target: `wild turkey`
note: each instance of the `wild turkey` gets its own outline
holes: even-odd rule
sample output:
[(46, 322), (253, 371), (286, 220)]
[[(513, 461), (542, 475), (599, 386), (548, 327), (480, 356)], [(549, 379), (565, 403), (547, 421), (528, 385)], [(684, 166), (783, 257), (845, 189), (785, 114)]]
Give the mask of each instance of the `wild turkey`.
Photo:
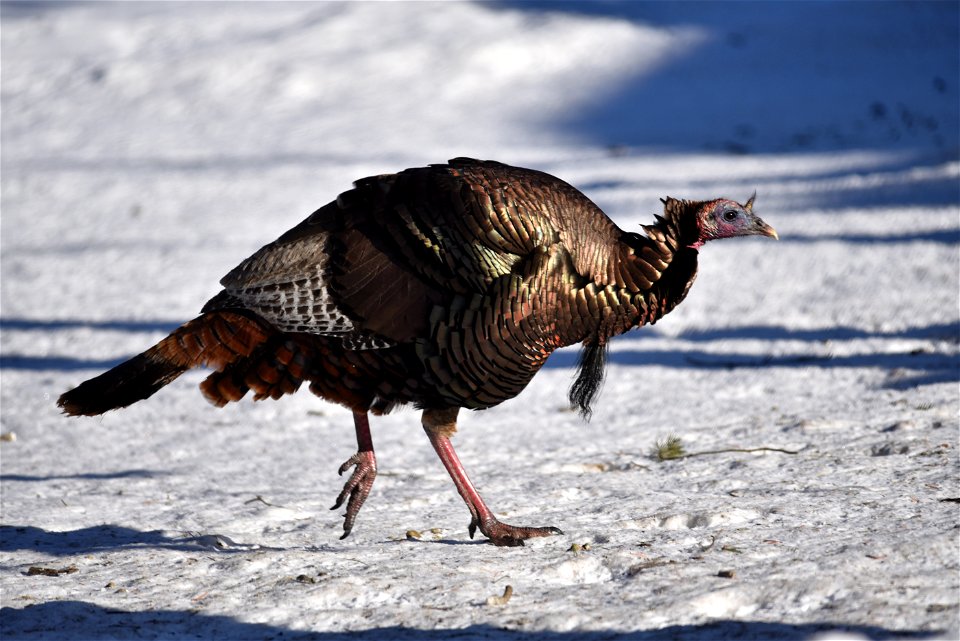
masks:
[(447, 163), (366, 178), (240, 264), (221, 281), (224, 289), (203, 307), (201, 314), (143, 353), (61, 395), (58, 404), (68, 415), (96, 415), (145, 399), (190, 368), (206, 366), (215, 370), (200, 385), (205, 397), (219, 407), (252, 391), (255, 399), (278, 398), (308, 382), (312, 393), (352, 409), (359, 449), (338, 471), (355, 468), (332, 509), (347, 502), (343, 537), (348, 536), (377, 475), (367, 413), (382, 414), (409, 403), (423, 410), (422, 426), (471, 512), (470, 536), (478, 529), (496, 545), (519, 545), (527, 538), (560, 533), (554, 527), (515, 527), (498, 521), (469, 480), (451, 444), (460, 408), (487, 409), (519, 394), (556, 348), (577, 343), (584, 345), (569, 400), (586, 415), (602, 379), (608, 338), (656, 321), (684, 299), (696, 275), (698, 250), (707, 240), (749, 235), (778, 236), (774, 230), (752, 213), (753, 196), (743, 205), (724, 199), (705, 201), (664, 199), (664, 214), (640, 234), (620, 230), (596, 205), (572, 186), (545, 173), (487, 161), (458, 158)]

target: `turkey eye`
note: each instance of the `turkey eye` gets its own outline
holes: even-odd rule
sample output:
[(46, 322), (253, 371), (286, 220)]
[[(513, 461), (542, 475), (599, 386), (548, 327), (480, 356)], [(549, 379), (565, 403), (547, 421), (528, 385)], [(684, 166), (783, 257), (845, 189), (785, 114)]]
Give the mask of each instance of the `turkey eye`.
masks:
[(738, 215), (737, 211), (732, 210), (728, 210), (724, 212), (723, 216), (726, 221), (732, 221), (736, 219)]

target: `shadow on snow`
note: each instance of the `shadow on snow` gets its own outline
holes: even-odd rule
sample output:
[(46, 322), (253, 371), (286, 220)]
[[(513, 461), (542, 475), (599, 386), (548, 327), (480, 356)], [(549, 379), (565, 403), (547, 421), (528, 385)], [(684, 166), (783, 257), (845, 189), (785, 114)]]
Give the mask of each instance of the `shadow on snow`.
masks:
[(234, 553), (276, 549), (264, 546), (239, 544), (224, 536), (215, 534), (178, 536), (161, 530), (143, 531), (116, 525), (100, 525), (69, 531), (49, 531), (33, 526), (0, 525), (0, 552), (11, 552), (22, 550), (57, 556), (65, 556), (141, 548)]
[(58, 356), (33, 356), (15, 354), (11, 355), (0, 356), (0, 370), (52, 371), (70, 371), (91, 369), (96, 370), (108, 370), (124, 362), (125, 358), (113, 359), (82, 359)]
[[(876, 338), (889, 339), (928, 339), (960, 341), (960, 322), (950, 322), (892, 331), (872, 331), (853, 327), (841, 326), (810, 329), (794, 329), (776, 325), (754, 325), (685, 331), (678, 337), (687, 341), (751, 340), (832, 341)], [(11, 318), (0, 318), (0, 330), (54, 332), (79, 328), (136, 333), (171, 332), (181, 324), (176, 321), (156, 320), (132, 321), (119, 320), (101, 321), (91, 321), (79, 319), (60, 319), (54, 320)], [(99, 363), (116, 363), (120, 360), (84, 361), (67, 357), (31, 357), (15, 355), (6, 357), (11, 364), (3, 366), (18, 369), (29, 369), (18, 365), (21, 358), (26, 366), (31, 358), (40, 365), (62, 361), (63, 369), (74, 369), (81, 366), (99, 367)], [(614, 339), (652, 338), (658, 335), (658, 329), (652, 326), (645, 326), (640, 336), (630, 333)], [(37, 369), (61, 369), (60, 367), (50, 366)]]
[(697, 625), (675, 625), (656, 630), (629, 632), (602, 631), (588, 632), (514, 631), (483, 624), (463, 628), (423, 630), (399, 626), (349, 632), (325, 633), (295, 630), (262, 623), (248, 623), (220, 615), (209, 615), (194, 611), (159, 610), (135, 612), (79, 601), (54, 601), (18, 608), (6, 607), (0, 610), (0, 630), (5, 638), (16, 638), (21, 640), (82, 638), (89, 641), (136, 637), (164, 638), (229, 639), (236, 641), (274, 639), (292, 641), (397, 641), (414, 640), (439, 641), (449, 639), (469, 640), (540, 641), (695, 641), (722, 639), (753, 641), (764, 639), (799, 641), (827, 631), (843, 631), (877, 641), (898, 638), (926, 639), (937, 635), (936, 631), (898, 630), (866, 625), (849, 625), (826, 622), (794, 625), (759, 621), (718, 621)]
[[(953, 355), (937, 353), (915, 352), (862, 354), (842, 356), (818, 354), (763, 355), (729, 352), (720, 353), (694, 350), (672, 351), (668, 352), (652, 350), (620, 349), (609, 352), (607, 364), (634, 366), (654, 366), (680, 368), (715, 369), (766, 368), (784, 367), (825, 368), (873, 368), (891, 371), (891, 378), (884, 386), (893, 389), (908, 389), (924, 385), (960, 381), (960, 366)], [(574, 350), (563, 350), (551, 356), (544, 367), (565, 368), (575, 368), (579, 357)], [(908, 374), (900, 370), (922, 373)]]
[(846, 234), (820, 235), (791, 234), (788, 242), (804, 243), (837, 242), (852, 244), (889, 244), (922, 242), (937, 243), (947, 245), (960, 245), (960, 229), (951, 229), (920, 231), (906, 231), (897, 234), (879, 235), (844, 233)]
[[(945, 164), (955, 159), (955, 154), (904, 152), (880, 158), (869, 156), (841, 167), (835, 167), (819, 170), (810, 166), (815, 161), (805, 162), (803, 171), (787, 169), (766, 172), (726, 181), (726, 195), (757, 190), (761, 206), (770, 195), (777, 195), (786, 183), (795, 186), (781, 206), (793, 216), (800, 215), (810, 209), (816, 210), (853, 208), (860, 209), (904, 207), (935, 207), (956, 206), (960, 201), (960, 189), (955, 170), (946, 169)], [(886, 235), (851, 235), (851, 242), (875, 242), (900, 243), (923, 241), (958, 243), (958, 229), (935, 230), (938, 235), (928, 239), (923, 233), (910, 230), (913, 219), (905, 218), (903, 232)], [(649, 189), (652, 176), (640, 176), (626, 178), (579, 182), (575, 185), (602, 205), (604, 191)], [(684, 191), (694, 194), (711, 194), (716, 188), (716, 180), (689, 176), (684, 181)], [(780, 242), (792, 242), (798, 238), (794, 233), (783, 237)], [(805, 157), (803, 152), (793, 152), (790, 157), (800, 160)], [(795, 190), (796, 185), (805, 185), (805, 189)]]
[[(693, 349), (641, 350), (631, 347), (640, 339), (656, 338), (656, 329), (646, 327), (641, 334), (629, 333), (613, 340), (608, 362), (616, 365), (712, 369), (756, 368), (771, 367), (868, 368), (921, 371), (926, 373), (919, 375), (894, 377), (887, 386), (902, 389), (922, 385), (960, 380), (960, 367), (954, 355), (921, 348), (908, 351), (877, 351), (870, 353), (836, 356), (829, 353), (762, 355), (730, 351), (714, 352)], [(942, 323), (889, 332), (843, 327), (808, 329), (793, 329), (775, 325), (759, 325), (686, 331), (679, 338), (684, 341), (697, 342), (743, 340), (827, 342), (866, 339), (960, 341), (960, 323)], [(76, 328), (88, 328), (115, 331), (142, 332), (170, 331), (178, 325), (172, 321), (113, 321), (0, 319), (0, 328), (8, 330), (41, 331), (58, 331)], [(122, 362), (126, 359), (85, 359), (63, 356), (0, 355), (0, 370), (49, 371), (106, 370)], [(549, 368), (575, 368), (578, 362), (575, 349), (564, 349), (554, 353), (545, 365)]]
[(0, 474), (0, 482), (44, 482), (58, 480), (105, 480), (139, 478), (154, 478), (169, 475), (170, 472), (141, 469), (135, 469), (104, 473), (83, 473), (63, 475), (36, 475), (14, 474)]
[[(938, 54), (932, 46), (926, 56), (902, 57), (893, 49), (871, 44), (899, 31), (909, 42), (943, 42), (943, 52), (957, 50), (957, 3), (928, 3), (920, 12), (915, 5), (886, 6), (882, 12), (865, 4), (845, 3), (812, 6), (807, 3), (697, 3), (500, 0), (499, 6), (531, 15), (556, 12), (627, 21), (671, 34), (681, 29), (696, 33), (651, 70), (641, 65), (614, 90), (555, 124), (560, 129), (607, 145), (650, 146), (742, 154), (861, 148), (928, 148), (956, 154), (957, 125), (956, 86), (951, 82), (960, 73), (959, 56)], [(843, 51), (842, 63), (810, 53), (826, 44), (828, 51)], [(815, 31), (800, 25), (817, 24)], [(874, 73), (879, 65), (886, 73)]]
[[(960, 381), (960, 366), (954, 354), (932, 351), (925, 348), (897, 351), (882, 351), (838, 356), (825, 352), (778, 354), (760, 354), (731, 351), (713, 352), (697, 349), (643, 350), (632, 347), (642, 338), (648, 340), (653, 332), (648, 331), (645, 335), (625, 335), (614, 339), (607, 360), (609, 364), (628, 366), (654, 366), (678, 368), (717, 369), (796, 367), (829, 369), (836, 368), (870, 368), (886, 370), (892, 374), (885, 386), (894, 389), (907, 389), (923, 385)], [(849, 327), (840, 327), (804, 330), (772, 325), (761, 325), (686, 331), (680, 337), (683, 341), (697, 342), (748, 340), (777, 341), (798, 341), (824, 343), (864, 339), (960, 341), (960, 323), (943, 323), (891, 332), (871, 331)], [(554, 353), (544, 366), (550, 368), (575, 368), (578, 360), (576, 349), (568, 348)]]
[(51, 332), (64, 330), (81, 329), (128, 332), (162, 332), (169, 333), (181, 324), (175, 321), (147, 320), (140, 321), (132, 320), (115, 320), (97, 321), (78, 319), (54, 319), (0, 318), (0, 331), (42, 331)]
[[(162, 549), (187, 552), (196, 551), (223, 553), (270, 552), (285, 553), (286, 548), (234, 541), (224, 535), (212, 534), (179, 533), (159, 530), (143, 531), (115, 524), (103, 524), (69, 531), (52, 531), (29, 525), (0, 525), (0, 552), (10, 553), (24, 550), (54, 556), (70, 556), (112, 552), (135, 549)], [(466, 546), (478, 546), (487, 545), (486, 539), (452, 539), (445, 538), (436, 540), (385, 540), (383, 544)], [(336, 546), (340, 541), (296, 548), (301, 551), (338, 553), (342, 549)]]
[(759, 340), (774, 341), (779, 340), (820, 342), (878, 338), (883, 339), (923, 339), (946, 340), (960, 343), (960, 322), (933, 324), (923, 327), (916, 327), (893, 331), (870, 331), (858, 328), (842, 326), (811, 329), (795, 329), (772, 325), (753, 325), (684, 331), (679, 338), (689, 341), (742, 340)]

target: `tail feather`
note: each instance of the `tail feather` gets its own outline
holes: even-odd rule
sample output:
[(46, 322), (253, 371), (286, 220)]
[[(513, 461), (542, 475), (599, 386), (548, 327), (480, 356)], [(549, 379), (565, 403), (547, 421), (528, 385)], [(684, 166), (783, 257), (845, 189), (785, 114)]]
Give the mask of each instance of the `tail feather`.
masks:
[(205, 314), (183, 325), (150, 349), (61, 395), (57, 403), (67, 415), (98, 415), (110, 410), (124, 407), (147, 398), (191, 368), (205, 366), (221, 371), (237, 360), (247, 357), (268, 338), (271, 332), (263, 323), (239, 312), (222, 311)]
[(188, 368), (157, 358), (156, 348), (151, 348), (104, 373), (83, 383), (59, 397), (58, 404), (66, 414), (74, 416), (83, 415), (92, 416), (102, 414), (110, 410), (125, 407), (152, 395), (161, 388), (174, 380)]
[(311, 357), (311, 351), (308, 346), (292, 337), (279, 334), (249, 356), (235, 361), (228, 368), (216, 371), (200, 384), (200, 388), (207, 400), (220, 408), (229, 402), (238, 400), (252, 390), (256, 401), (268, 398), (279, 399), (282, 395), (295, 393), (307, 376), (308, 363)]

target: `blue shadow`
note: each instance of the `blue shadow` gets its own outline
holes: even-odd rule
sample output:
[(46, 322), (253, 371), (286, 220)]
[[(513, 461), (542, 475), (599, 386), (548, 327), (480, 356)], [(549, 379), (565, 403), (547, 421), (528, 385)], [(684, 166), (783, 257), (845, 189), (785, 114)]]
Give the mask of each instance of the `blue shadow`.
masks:
[(181, 323), (174, 321), (150, 320), (145, 321), (119, 320), (95, 321), (79, 319), (54, 319), (56, 320), (0, 317), (0, 331), (8, 330), (21, 331), (55, 331), (71, 329), (86, 329), (127, 332), (160, 332), (169, 333), (178, 327)]
[[(79, 319), (44, 319), (10, 318), (0, 318), (0, 331), (45, 332), (57, 332), (66, 330), (81, 329), (135, 333), (170, 333), (181, 324), (175, 321), (153, 320), (138, 321), (128, 320), (117, 320), (95, 321)], [(48, 371), (107, 370), (123, 362), (126, 358), (104, 359), (89, 359), (55, 355), (39, 355), (9, 354), (0, 354), (0, 370)], [(144, 350), (150, 345), (144, 343)]]
[(61, 475), (36, 475), (14, 474), (0, 474), (0, 483), (5, 482), (43, 482), (55, 480), (107, 480), (137, 478), (152, 478), (169, 475), (169, 472), (140, 469), (134, 469), (115, 472), (99, 473), (84, 473)]
[(503, 0), (498, 6), (535, 15), (559, 13), (624, 20), (673, 36), (683, 29), (698, 35), (682, 44), (649, 72), (640, 67), (617, 88), (554, 124), (560, 131), (605, 145), (746, 154), (873, 148), (942, 150), (951, 157), (957, 157), (960, 120), (957, 79), (960, 75), (960, 6), (957, 2), (875, 3), (835, 2), (622, 2)]
[[(621, 348), (611, 350), (608, 363), (635, 366), (658, 366), (680, 368), (717, 369), (789, 367), (848, 368), (865, 367), (891, 370), (900, 369), (923, 373), (893, 379), (888, 386), (900, 389), (935, 383), (960, 381), (960, 365), (954, 355), (933, 351), (917, 351), (898, 353), (881, 352), (846, 356), (835, 356), (818, 353), (806, 355), (769, 356), (732, 352), (719, 354), (697, 349), (683, 349), (670, 351)], [(960, 342), (960, 323), (942, 323), (891, 332), (873, 332), (851, 327), (840, 327), (805, 330), (792, 329), (775, 325), (759, 325), (688, 331), (681, 335), (682, 339), (693, 342), (743, 340), (824, 342), (875, 338), (886, 339), (924, 339)], [(125, 359), (93, 360), (59, 356), (32, 356), (15, 354), (0, 356), (0, 370), (49, 371), (106, 370), (121, 363)], [(161, 321), (112, 321), (90, 322), (78, 320), (41, 320), (7, 319), (2, 322), (3, 327), (42, 331), (59, 331), (66, 328), (87, 327), (136, 332), (166, 331), (178, 325)], [(566, 349), (555, 352), (546, 363), (545, 367), (574, 369), (577, 364), (576, 350)], [(629, 333), (613, 339), (614, 346), (652, 336), (656, 328), (644, 328), (640, 334)]]
[(891, 339), (934, 339), (960, 342), (960, 322), (934, 324), (895, 331), (869, 331), (857, 328), (841, 326), (815, 329), (792, 329), (775, 325), (754, 325), (696, 330), (689, 330), (681, 334), (682, 339), (692, 341), (740, 340), (834, 341), (876, 338)]
[[(780, 355), (761, 355), (731, 351), (716, 353), (698, 349), (682, 349), (669, 351), (638, 349), (634, 347), (645, 331), (650, 337), (651, 331), (640, 329), (641, 334), (628, 334), (614, 338), (607, 362), (615, 365), (705, 369), (822, 368), (874, 368), (888, 371), (905, 370), (912, 374), (892, 378), (885, 386), (894, 389), (907, 389), (923, 385), (960, 381), (960, 364), (954, 354), (922, 350), (899, 352), (880, 352), (841, 356), (819, 353)], [(905, 339), (924, 339), (960, 342), (960, 323), (943, 323), (891, 332), (871, 332), (856, 328), (844, 327), (810, 330), (791, 329), (780, 326), (749, 326), (689, 331), (681, 335), (682, 339), (693, 342), (730, 341), (741, 340), (825, 342), (875, 338), (896, 340)], [(550, 356), (545, 368), (576, 368), (578, 356), (575, 349), (563, 349)]]
[[(67, 556), (108, 552), (123, 549), (164, 549), (182, 551), (214, 551), (225, 553), (237, 553), (249, 551), (250, 547), (217, 546), (218, 537), (214, 535), (172, 537), (161, 531), (143, 531), (116, 525), (107, 524), (69, 531), (49, 531), (34, 526), (0, 525), (0, 552), (11, 552), (25, 550), (56, 556)], [(274, 548), (256, 547), (261, 550)]]
[(80, 359), (71, 357), (55, 356), (33, 356), (15, 354), (11, 355), (0, 356), (0, 370), (49, 371), (71, 371), (91, 369), (100, 370), (110, 369), (121, 363), (126, 359)]
[[(196, 611), (156, 610), (133, 612), (80, 601), (63, 600), (41, 603), (20, 608), (7, 607), (0, 609), (0, 632), (4, 638), (25, 641), (33, 639), (82, 639), (86, 641), (112, 641), (119, 638), (222, 639), (233, 641), (259, 641), (270, 639), (294, 641), (445, 641), (452, 639), (463, 641), (650, 641), (763, 640), (802, 641), (825, 632), (844, 632), (875, 641), (898, 639), (926, 639), (937, 636), (938, 632), (825, 622), (795, 625), (757, 621), (719, 621), (698, 625), (675, 625), (655, 630), (620, 633), (613, 631), (579, 632), (517, 631), (484, 624), (455, 629), (420, 629), (398, 626), (350, 632), (325, 633), (293, 630), (265, 623), (245, 623), (227, 616), (202, 614)], [(465, 604), (466, 608), (480, 606)]]

